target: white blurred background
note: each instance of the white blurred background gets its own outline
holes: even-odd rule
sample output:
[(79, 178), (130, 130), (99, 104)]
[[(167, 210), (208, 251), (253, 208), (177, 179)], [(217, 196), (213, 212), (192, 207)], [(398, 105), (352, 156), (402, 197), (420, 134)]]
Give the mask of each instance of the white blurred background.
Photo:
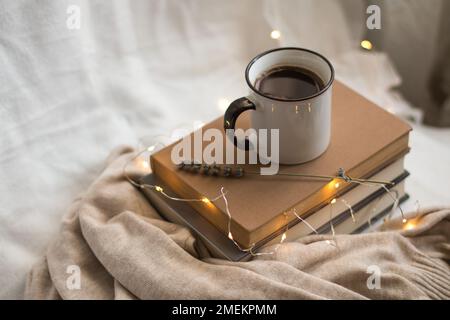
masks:
[[(337, 78), (386, 109), (410, 121), (414, 128), (406, 167), (411, 173), (407, 186), (411, 199), (405, 206), (413, 210), (417, 200), (423, 206), (449, 204), (450, 156), (450, 129), (434, 128), (421, 124), (422, 120), (441, 126), (450, 124), (449, 22), (444, 18), (450, 14), (449, 0), (406, 0), (384, 1), (348, 0), (248, 0), (218, 1), (130, 0), (102, 1), (60, 0), (48, 1), (18, 0), (12, 1), (0, 0), (0, 298), (22, 298), (27, 272), (56, 233), (64, 211), (98, 174), (109, 151), (120, 143), (137, 146), (153, 135), (171, 135), (175, 129), (209, 121), (221, 115), (232, 100), (245, 94), (244, 69), (249, 60), (261, 51), (280, 46), (300, 46), (318, 51), (330, 58), (337, 70)], [(368, 30), (366, 8), (371, 3), (381, 7), (382, 30)], [(74, 5), (80, 9), (80, 29), (67, 28), (68, 8)], [(374, 49), (369, 51), (361, 48), (361, 40), (370, 40)]]

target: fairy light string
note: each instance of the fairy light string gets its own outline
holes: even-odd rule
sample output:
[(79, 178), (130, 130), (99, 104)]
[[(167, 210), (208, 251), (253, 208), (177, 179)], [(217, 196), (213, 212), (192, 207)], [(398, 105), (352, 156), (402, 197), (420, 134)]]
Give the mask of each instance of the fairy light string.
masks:
[(340, 200), (349, 210), (353, 223), (356, 223), (356, 219), (354, 213), (354, 211), (352, 207), (345, 199), (341, 198)]
[[(223, 186), (220, 189), (220, 194), (213, 198), (209, 199), (205, 197), (199, 198), (185, 198), (175, 197), (167, 194), (161, 186), (157, 185), (147, 184), (138, 182), (131, 178), (127, 170), (130, 163), (134, 162), (138, 159), (145, 153), (151, 153), (155, 151), (155, 146), (153, 145), (137, 153), (123, 164), (123, 175), (128, 182), (139, 189), (152, 189), (158, 192), (166, 198), (174, 201), (191, 202), (202, 202), (207, 204), (216, 202), (220, 200), (224, 201), (227, 218), (227, 236), (240, 251), (249, 253), (253, 256), (269, 255), (275, 254), (286, 239), (290, 224), (286, 223), (285, 229), (281, 235), (278, 245), (271, 252), (255, 252), (255, 243), (248, 248), (244, 248), (234, 239), (231, 226), (232, 222), (232, 217), (227, 196), (227, 192)], [(299, 174), (285, 173), (281, 172), (276, 174), (282, 176), (291, 176), (305, 178), (325, 179), (331, 181), (336, 180), (341, 180), (347, 183), (354, 183), (372, 187), (381, 186), (393, 201), (394, 203), (388, 216), (389, 219), (394, 211), (399, 208), (402, 217), (402, 221), (405, 225), (407, 220), (402, 209), (399, 205), (398, 192), (394, 197), (391, 190), (387, 186), (393, 186), (393, 182), (376, 180), (353, 178), (348, 176), (343, 169), (339, 169), (337, 176), (321, 175)], [(337, 198), (333, 198), (329, 203), (330, 207), (330, 227), (333, 241), (326, 240), (327, 244), (337, 247), (336, 234), (333, 222), (333, 205), (337, 203)], [(305, 224), (314, 234), (319, 234), (315, 228), (298, 214), (295, 208), (290, 211), (283, 214), (287, 223), (288, 214), (293, 214), (300, 222)], [(353, 222), (357, 223), (352, 206), (344, 199), (338, 199), (348, 208)], [(143, 167), (150, 168), (150, 163), (143, 159)], [(337, 181), (334, 186), (337, 190), (341, 185)], [(245, 171), (246, 174), (256, 174), (256, 172), (250, 171)], [(372, 224), (369, 218), (368, 225)], [(183, 164), (183, 167), (187, 164)]]

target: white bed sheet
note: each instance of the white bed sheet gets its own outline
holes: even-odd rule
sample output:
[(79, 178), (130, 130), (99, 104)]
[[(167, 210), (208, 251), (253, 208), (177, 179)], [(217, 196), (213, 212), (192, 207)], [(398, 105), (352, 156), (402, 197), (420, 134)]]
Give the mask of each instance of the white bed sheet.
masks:
[[(169, 135), (176, 128), (189, 126), (198, 121), (206, 122), (220, 115), (225, 102), (246, 94), (243, 71), (250, 58), (263, 50), (285, 44), (311, 47), (326, 53), (334, 62), (341, 79), (369, 97), (401, 114), (417, 115), (404, 101), (388, 89), (399, 81), (386, 56), (379, 54), (364, 54), (357, 50), (357, 44), (350, 44), (350, 50), (333, 50), (333, 42), (313, 43), (305, 30), (274, 40), (269, 37), (274, 23), (271, 19), (272, 1), (223, 1), (219, 4), (208, 1), (63, 1), (0, 1), (0, 276), (0, 298), (22, 298), (26, 272), (43, 253), (48, 243), (57, 231), (61, 217), (71, 202), (96, 176), (110, 150), (120, 144), (139, 145), (139, 137), (162, 134)], [(450, 178), (450, 131), (415, 126), (406, 167), (412, 172), (407, 187), (414, 203), (417, 198), (422, 206), (448, 203), (448, 182)], [(67, 7), (73, 4), (81, 7), (81, 30), (66, 29)], [(331, 36), (352, 43), (342, 15), (334, 15), (338, 27)], [(363, 72), (369, 66), (371, 74)]]

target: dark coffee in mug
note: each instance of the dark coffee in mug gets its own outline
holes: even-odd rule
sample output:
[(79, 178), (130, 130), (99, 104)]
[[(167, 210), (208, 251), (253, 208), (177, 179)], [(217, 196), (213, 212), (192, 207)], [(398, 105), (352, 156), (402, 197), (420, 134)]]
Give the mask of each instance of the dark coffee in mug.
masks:
[(255, 82), (255, 88), (261, 93), (267, 96), (280, 99), (297, 100), (309, 97), (315, 95), (323, 89), (325, 85), (321, 78), (312, 71), (296, 66), (277, 66), (265, 72), (258, 77)]

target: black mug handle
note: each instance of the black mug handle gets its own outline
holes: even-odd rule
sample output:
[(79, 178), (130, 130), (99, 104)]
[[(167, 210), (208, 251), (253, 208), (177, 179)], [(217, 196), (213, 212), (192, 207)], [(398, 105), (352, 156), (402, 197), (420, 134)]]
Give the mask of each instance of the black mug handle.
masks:
[[(226, 111), (224, 117), (224, 128), (227, 134), (227, 129), (232, 129), (234, 134), (228, 138), (233, 138), (234, 145), (238, 148), (238, 142), (236, 137), (234, 133), (236, 121), (239, 115), (244, 112), (248, 110), (256, 110), (256, 106), (246, 97), (242, 97), (232, 102)], [(250, 143), (248, 139), (249, 138), (245, 138), (245, 149), (247, 152), (250, 148)]]

